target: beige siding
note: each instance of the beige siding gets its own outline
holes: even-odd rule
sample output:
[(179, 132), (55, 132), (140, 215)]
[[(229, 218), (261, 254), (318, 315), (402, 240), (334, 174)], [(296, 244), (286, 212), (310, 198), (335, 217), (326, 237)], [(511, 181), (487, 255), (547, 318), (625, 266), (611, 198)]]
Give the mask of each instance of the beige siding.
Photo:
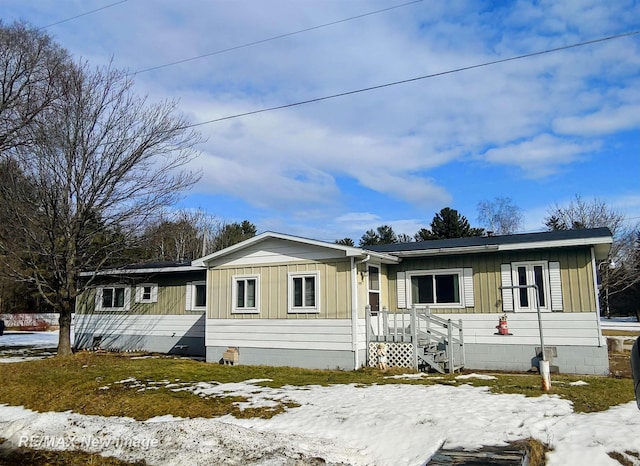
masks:
[[(215, 268), (208, 270), (208, 297), (209, 303), (208, 319), (351, 319), (351, 276), (349, 259), (334, 260), (301, 262), (282, 264), (267, 264), (250, 266)], [(319, 270), (319, 313), (288, 313), (288, 274), (292, 272), (310, 272)], [(232, 298), (232, 279), (234, 275), (259, 275), (260, 303), (259, 314), (232, 314), (233, 303)]]
[(414, 259), (404, 259), (402, 263), (396, 266), (389, 266), (388, 285), (389, 309), (397, 310), (396, 275), (398, 271), (424, 270), (471, 267), (473, 271), (473, 279), (475, 306), (461, 309), (444, 309), (432, 308), (432, 312), (449, 314), (464, 313), (468, 314), (502, 312), (502, 306), (500, 268), (501, 264), (522, 261), (534, 261), (541, 260), (559, 262), (560, 266), (562, 284), (563, 312), (595, 312), (596, 308), (594, 283), (590, 249), (586, 248), (543, 250), (525, 252), (477, 254)]

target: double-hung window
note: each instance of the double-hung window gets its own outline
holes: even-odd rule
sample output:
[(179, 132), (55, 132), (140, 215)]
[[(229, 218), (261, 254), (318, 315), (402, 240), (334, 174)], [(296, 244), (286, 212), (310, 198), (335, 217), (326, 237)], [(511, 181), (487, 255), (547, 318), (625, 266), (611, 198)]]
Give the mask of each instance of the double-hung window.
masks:
[(259, 313), (259, 275), (237, 275), (232, 277), (233, 295), (233, 313)]
[(103, 287), (98, 287), (96, 295), (96, 311), (125, 311), (129, 309), (130, 293), (130, 288), (123, 286), (107, 286)]
[(135, 297), (135, 303), (152, 303), (157, 302), (158, 288), (157, 284), (152, 284), (145, 283), (136, 286)]
[(206, 281), (195, 281), (187, 283), (186, 292), (186, 310), (191, 311), (199, 311), (206, 310)]
[(288, 284), (288, 311), (291, 313), (318, 313), (320, 308), (319, 305), (319, 272), (301, 272), (289, 273)]

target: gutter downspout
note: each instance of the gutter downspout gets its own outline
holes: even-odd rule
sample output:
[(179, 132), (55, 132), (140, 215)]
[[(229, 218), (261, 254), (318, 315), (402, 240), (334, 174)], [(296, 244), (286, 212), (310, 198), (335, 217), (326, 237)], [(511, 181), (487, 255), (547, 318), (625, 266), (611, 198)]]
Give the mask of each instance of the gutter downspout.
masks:
[(358, 302), (357, 295), (358, 291), (357, 282), (357, 266), (354, 257), (351, 257), (351, 304), (352, 342), (352, 350), (354, 354), (354, 370), (359, 369), (359, 361), (357, 345), (357, 308)]
[(598, 346), (601, 347), (603, 346), (601, 326), (600, 321), (601, 311), (599, 297), (599, 292), (597, 274), (598, 273), (595, 255), (594, 247), (592, 245), (591, 250), (591, 258), (593, 273), (593, 279), (594, 289), (596, 308), (596, 318), (598, 338)]
[[(370, 256), (368, 253), (363, 260), (355, 261), (355, 257), (351, 257), (351, 268), (352, 296), (351, 302), (352, 310), (351, 318), (352, 328), (352, 350), (354, 354), (354, 368), (355, 370), (359, 369), (360, 365), (358, 350), (358, 294), (357, 271), (358, 264), (365, 263), (370, 260)], [(365, 343), (366, 345), (366, 338)]]

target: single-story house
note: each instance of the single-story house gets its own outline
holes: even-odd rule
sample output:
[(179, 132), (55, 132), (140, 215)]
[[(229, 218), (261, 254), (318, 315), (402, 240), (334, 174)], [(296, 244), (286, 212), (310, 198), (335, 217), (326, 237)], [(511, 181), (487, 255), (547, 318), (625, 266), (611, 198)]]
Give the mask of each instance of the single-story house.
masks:
[[(139, 348), (153, 350), (151, 342), (172, 349), (169, 345), (183, 330), (170, 337), (160, 329), (188, 320), (204, 335), (204, 353), (208, 362), (220, 362), (228, 348), (236, 348), (240, 364), (284, 365), (301, 367), (354, 369), (373, 362), (372, 347), (381, 339), (392, 346), (399, 342), (414, 349), (414, 363), (423, 338), (436, 338), (435, 346), (452, 341), (451, 329), (455, 327), (460, 346), (454, 351), (469, 369), (529, 370), (541, 356), (539, 313), (546, 353), (553, 367), (564, 373), (606, 374), (608, 370), (607, 346), (600, 332), (597, 275), (598, 265), (607, 259), (612, 241), (610, 230), (602, 228), (390, 244), (360, 248), (267, 232), (177, 268), (160, 267), (137, 273), (130, 269), (103, 273), (104, 282), (86, 293), (84, 309), (80, 303), (78, 322), (84, 322), (84, 347), (98, 337), (117, 340), (120, 329), (130, 329)], [(138, 294), (164, 296), (164, 287), (174, 289), (156, 306), (144, 310), (127, 302), (138, 304)], [(111, 285), (116, 276), (129, 283), (116, 310), (108, 305), (116, 292)], [(439, 332), (432, 327), (420, 331), (417, 314), (449, 331)], [(189, 311), (189, 297), (203, 306)], [(500, 329), (500, 318), (506, 315), (508, 330)], [(109, 321), (123, 321), (123, 325), (108, 326)], [(192, 290), (196, 282), (203, 297)], [(158, 285), (147, 290), (143, 285)]]
[(81, 272), (81, 279), (91, 280), (91, 287), (76, 298), (76, 310), (73, 322), (76, 348), (81, 349), (97, 348), (122, 351), (142, 350), (165, 353), (204, 356), (205, 311), (206, 307), (206, 270), (202, 267), (193, 267), (190, 262), (162, 262), (128, 266), (104, 270), (97, 273)]

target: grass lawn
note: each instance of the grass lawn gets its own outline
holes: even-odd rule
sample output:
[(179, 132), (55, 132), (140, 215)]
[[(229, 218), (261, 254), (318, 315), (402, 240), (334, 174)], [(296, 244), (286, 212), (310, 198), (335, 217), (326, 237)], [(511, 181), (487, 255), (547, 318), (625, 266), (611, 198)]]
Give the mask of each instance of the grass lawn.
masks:
[[(488, 386), (493, 393), (516, 393), (528, 396), (542, 395), (540, 377), (534, 374), (493, 374), (496, 380), (469, 379), (457, 381), (454, 374), (440, 378), (408, 379), (391, 379), (384, 376), (410, 372), (406, 369), (392, 369), (383, 373), (374, 368), (355, 371), (320, 370), (258, 366), (226, 366), (170, 357), (133, 358), (128, 354), (100, 354), (81, 352), (70, 357), (45, 359), (27, 362), (3, 364), (0, 388), (0, 403), (23, 406), (38, 411), (71, 411), (82, 414), (109, 416), (126, 416), (141, 420), (168, 414), (180, 417), (202, 417), (209, 418), (229, 414), (239, 417), (258, 417), (269, 418), (287, 409), (295, 409), (295, 404), (286, 402), (273, 407), (239, 409), (236, 402), (245, 399), (233, 395), (201, 397), (188, 391), (173, 391), (165, 387), (169, 383), (204, 382), (215, 381), (221, 383), (241, 382), (251, 379), (272, 379), (259, 384), (271, 387), (342, 384), (434, 384)], [(600, 411), (634, 399), (632, 380), (624, 377), (575, 376), (553, 374), (551, 393), (572, 401), (576, 412), (589, 412)], [(157, 389), (140, 391), (138, 383)], [(135, 377), (136, 383), (115, 383)], [(578, 380), (585, 382), (589, 385), (570, 385)]]

